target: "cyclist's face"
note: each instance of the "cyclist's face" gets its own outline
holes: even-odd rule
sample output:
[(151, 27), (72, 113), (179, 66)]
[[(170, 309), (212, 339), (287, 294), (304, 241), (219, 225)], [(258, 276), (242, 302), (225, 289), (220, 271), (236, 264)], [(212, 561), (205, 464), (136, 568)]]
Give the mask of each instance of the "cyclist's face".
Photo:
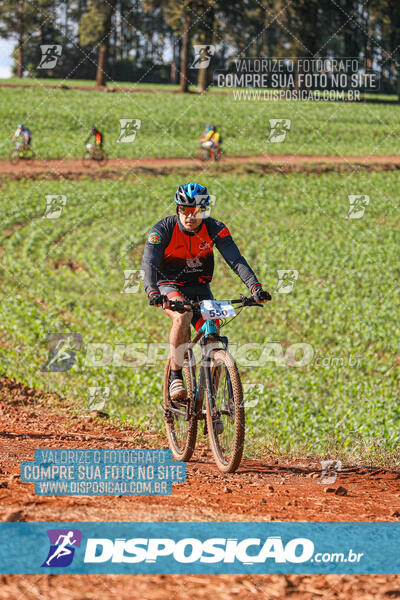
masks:
[(203, 213), (201, 207), (184, 207), (180, 206), (178, 209), (179, 218), (181, 223), (186, 230), (191, 231), (196, 230), (200, 225), (202, 221), (202, 215)]

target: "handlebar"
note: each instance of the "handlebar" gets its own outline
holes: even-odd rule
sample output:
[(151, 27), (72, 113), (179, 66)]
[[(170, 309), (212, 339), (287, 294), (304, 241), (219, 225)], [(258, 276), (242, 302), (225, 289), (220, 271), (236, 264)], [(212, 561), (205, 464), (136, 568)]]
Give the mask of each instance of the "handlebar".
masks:
[[(173, 311), (180, 312), (180, 313), (189, 312), (194, 308), (199, 308), (202, 301), (188, 300), (181, 301), (177, 300), (168, 301), (164, 295), (165, 302), (168, 302), (168, 308)], [(252, 297), (246, 297), (241, 295), (240, 299), (236, 299), (228, 301), (232, 304), (238, 304), (240, 308), (247, 306), (255, 306), (263, 308), (263, 303), (256, 303)]]

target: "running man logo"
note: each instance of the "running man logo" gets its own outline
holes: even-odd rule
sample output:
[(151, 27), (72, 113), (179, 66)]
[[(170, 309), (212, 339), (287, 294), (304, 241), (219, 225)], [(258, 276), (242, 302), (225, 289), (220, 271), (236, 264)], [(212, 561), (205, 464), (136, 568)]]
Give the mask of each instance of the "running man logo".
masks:
[(47, 362), (42, 368), (42, 372), (65, 372), (71, 369), (75, 361), (76, 351), (80, 349), (82, 342), (82, 338), (80, 334), (72, 333), (59, 334), (48, 334), (49, 350), (49, 354)]
[(82, 531), (75, 529), (54, 529), (46, 531), (50, 542), (50, 546), (48, 554), (44, 562), (41, 566), (45, 568), (62, 567), (68, 567), (72, 562), (74, 557), (75, 549), (74, 547), (80, 547), (82, 536)]
[[(200, 215), (202, 219), (208, 218), (209, 217), (211, 213), (211, 209), (215, 206), (216, 202), (216, 196), (212, 195), (209, 195), (209, 202), (204, 211), (202, 211)], [(198, 195), (195, 197), (201, 201), (201, 200), (203, 196), (202, 195)]]
[(279, 143), (284, 141), (286, 137), (287, 133), (290, 129), (291, 125), (291, 119), (269, 119), (270, 130), (269, 135), (267, 142), (272, 143)]
[(213, 56), (215, 52), (215, 45), (193, 45), (194, 53), (195, 51), (195, 56), (193, 62), (190, 67), (192, 69), (203, 69), (208, 67)]
[(134, 119), (119, 119), (120, 127), (120, 133), (116, 143), (130, 143), (134, 141), (136, 137), (137, 132), (141, 126), (141, 119)]
[(331, 460), (322, 460), (320, 461), (322, 473), (320, 478), (317, 483), (323, 485), (331, 484), (335, 483), (338, 475), (338, 472), (342, 470), (342, 462), (339, 460), (335, 460), (329, 459)]
[(124, 286), (120, 293), (135, 293), (139, 290), (140, 284), (144, 278), (144, 270), (124, 270)]
[(87, 406), (87, 410), (92, 411), (101, 411), (104, 409), (106, 402), (110, 396), (110, 386), (99, 387), (101, 386), (94, 386), (89, 388), (89, 397)]
[(186, 261), (186, 266), (183, 270), (183, 272), (196, 271), (201, 269), (203, 265), (202, 261), (197, 257), (193, 257), (191, 258), (187, 258)]
[(365, 208), (369, 203), (370, 199), (368, 195), (349, 195), (348, 197), (350, 205), (346, 217), (348, 219), (357, 219), (362, 218), (365, 212)]
[(62, 215), (63, 208), (66, 204), (66, 200), (67, 200), (65, 195), (46, 195), (46, 205), (44, 213), (42, 218), (53, 219), (57, 219)]
[(61, 57), (62, 51), (62, 45), (40, 45), (42, 56), (41, 60), (37, 68), (40, 69), (51, 69), (55, 67), (59, 58)]
[(243, 383), (243, 396), (244, 408), (248, 409), (256, 407), (263, 399), (264, 395), (264, 384), (256, 383)]
[(278, 283), (274, 293), (288, 294), (292, 291), (296, 282), (298, 278), (298, 270), (277, 270), (278, 278)]

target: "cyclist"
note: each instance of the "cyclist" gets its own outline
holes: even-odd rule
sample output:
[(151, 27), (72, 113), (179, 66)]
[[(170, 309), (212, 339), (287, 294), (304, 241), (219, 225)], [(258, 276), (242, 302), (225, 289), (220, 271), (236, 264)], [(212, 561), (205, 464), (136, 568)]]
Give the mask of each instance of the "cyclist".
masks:
[(190, 183), (179, 186), (175, 194), (176, 214), (165, 218), (152, 227), (146, 242), (142, 263), (144, 286), (151, 306), (161, 306), (173, 322), (169, 338), (171, 362), (171, 372), (170, 395), (171, 399), (186, 398), (186, 392), (183, 381), (182, 372), (183, 357), (179, 358), (179, 351), (189, 339), (189, 327), (190, 321), (197, 331), (204, 322), (200, 313), (196, 310), (182, 314), (169, 309), (169, 301), (190, 299), (201, 300), (213, 298), (210, 288), (214, 267), (213, 246), (216, 246), (230, 267), (250, 290), (253, 297), (257, 302), (265, 302), (271, 299), (270, 294), (263, 289), (256, 276), (234, 242), (228, 228), (221, 222), (208, 216), (209, 195), (206, 187), (196, 183)]
[(12, 142), (16, 141), (16, 139), (20, 137), (22, 138), (22, 142), (18, 144), (20, 148), (22, 144), (23, 148), (24, 146), (30, 147), (32, 142), (32, 135), (29, 129), (22, 124), (18, 124), (17, 129), (12, 139)]
[(222, 142), (222, 138), (220, 134), (215, 125), (206, 125), (205, 129), (203, 133), (200, 138), (201, 143), (202, 147), (207, 149), (212, 148), (215, 150), (220, 147)]
[[(93, 125), (92, 124), (90, 131), (90, 132), (85, 141), (85, 144), (88, 149), (88, 150), (92, 150), (94, 147), (94, 150), (101, 149), (103, 148), (103, 144), (104, 138), (103, 134)], [(93, 144), (88, 144), (89, 140), (93, 135), (95, 139), (95, 143), (93, 148)]]

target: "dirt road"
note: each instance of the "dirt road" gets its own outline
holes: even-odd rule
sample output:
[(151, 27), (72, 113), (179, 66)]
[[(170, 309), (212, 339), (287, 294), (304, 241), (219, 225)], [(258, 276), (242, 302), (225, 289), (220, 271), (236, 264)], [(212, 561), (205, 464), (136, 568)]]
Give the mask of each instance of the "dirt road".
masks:
[(392, 170), (400, 168), (400, 156), (392, 155), (360, 156), (284, 155), (265, 154), (257, 156), (246, 156), (224, 157), (220, 163), (206, 162), (191, 158), (160, 158), (112, 159), (103, 167), (92, 161), (89, 167), (83, 165), (81, 159), (56, 159), (28, 161), (21, 161), (16, 165), (11, 165), (7, 160), (0, 161), (0, 177), (6, 177), (12, 179), (44, 177), (59, 178), (81, 175), (92, 175), (105, 177), (127, 171), (132, 174), (139, 173), (158, 174), (166, 170), (171, 171), (184, 168), (193, 168), (224, 171), (231, 170), (241, 165), (259, 167), (265, 170), (287, 172), (299, 170), (303, 172), (320, 172), (328, 170), (347, 170), (370, 169)]
[[(111, 424), (106, 420), (80, 414), (73, 414), (72, 409), (56, 398), (57, 410), (52, 407), (52, 397), (5, 378), (0, 378), (0, 509), (3, 521), (306, 521), (400, 521), (400, 471), (379, 469), (370, 466), (344, 468), (330, 491), (318, 483), (321, 474), (318, 458), (309, 458), (292, 462), (270, 458), (263, 461), (246, 459), (235, 475), (224, 475), (218, 472), (205, 443), (200, 444), (200, 450), (188, 465), (187, 482), (174, 485), (173, 495), (164, 497), (35, 497), (32, 484), (20, 483), (19, 466), (22, 460), (33, 460), (35, 448), (102, 448), (167, 447), (163, 437)], [(52, 598), (82, 600), (118, 598), (164, 599), (209, 598), (303, 598), (400, 598), (400, 576), (302, 576), (298, 575), (232, 576), (64, 576), (7, 576), (1, 577), (0, 600)]]

